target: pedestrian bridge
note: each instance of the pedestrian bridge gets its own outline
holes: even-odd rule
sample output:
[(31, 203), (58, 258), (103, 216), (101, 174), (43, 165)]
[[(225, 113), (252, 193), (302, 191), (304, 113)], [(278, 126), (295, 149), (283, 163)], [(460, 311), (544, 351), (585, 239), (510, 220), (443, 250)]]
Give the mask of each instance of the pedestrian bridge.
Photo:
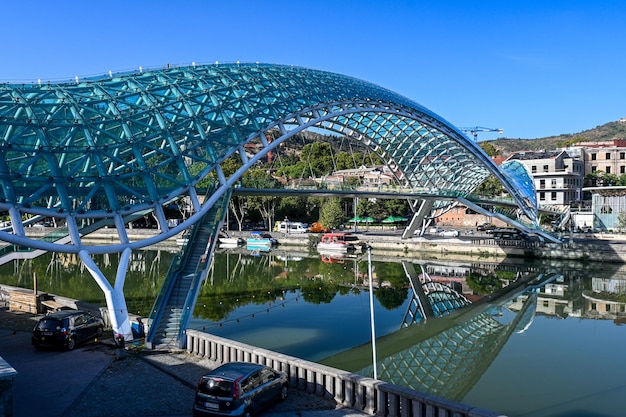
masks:
[[(11, 225), (0, 231), (0, 241), (41, 250), (77, 253), (105, 294), (113, 330), (129, 340), (132, 336), (123, 290), (125, 275), (131, 251), (161, 242), (182, 232), (213, 212), (215, 234), (224, 218), (215, 215), (229, 192), (245, 171), (300, 131), (314, 129), (359, 142), (375, 152), (391, 171), (399, 184), (410, 193), (423, 189), (433, 189), (465, 198), (491, 175), (500, 181), (529, 223), (537, 224), (537, 204), (533, 182), (524, 167), (517, 160), (497, 167), (475, 142), (448, 121), (411, 99), (366, 81), (324, 71), (283, 65), (217, 64), (208, 65), (169, 66), (159, 69), (114, 73), (62, 82), (0, 84), (0, 213)], [(140, 241), (129, 241), (126, 225), (146, 213), (152, 213), (159, 223), (159, 234)], [(25, 223), (45, 220), (66, 228), (67, 238), (54, 240), (30, 237)], [(113, 286), (90, 258), (93, 254), (121, 252), (122, 256)], [(118, 231), (116, 240), (92, 246), (82, 241), (88, 230), (107, 226)], [(190, 203), (192, 214), (180, 224), (168, 224), (167, 208), (183, 198)], [(447, 207), (451, 200), (429, 199), (416, 208), (418, 217), (435, 208)], [(228, 175), (222, 164), (231, 157), (239, 158), (243, 166)]]

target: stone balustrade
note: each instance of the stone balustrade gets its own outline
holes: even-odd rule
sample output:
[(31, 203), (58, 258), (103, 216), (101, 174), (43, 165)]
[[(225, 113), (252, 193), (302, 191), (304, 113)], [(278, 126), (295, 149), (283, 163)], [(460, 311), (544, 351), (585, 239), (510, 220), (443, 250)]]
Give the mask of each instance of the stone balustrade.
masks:
[(502, 415), (487, 410), (448, 400), (352, 373), (242, 343), (217, 336), (193, 330), (186, 330), (186, 349), (188, 353), (196, 355), (221, 363), (240, 361), (263, 364), (288, 374), (291, 387), (312, 394), (332, 398), (339, 404), (374, 416), (398, 417), (421, 416), (478, 417), (497, 417)]

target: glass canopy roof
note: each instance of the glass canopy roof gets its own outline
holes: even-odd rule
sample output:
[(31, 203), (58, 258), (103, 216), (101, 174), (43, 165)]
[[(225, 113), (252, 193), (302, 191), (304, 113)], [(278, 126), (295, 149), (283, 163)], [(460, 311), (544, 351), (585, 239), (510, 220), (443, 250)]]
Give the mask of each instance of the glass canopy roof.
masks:
[[(404, 186), (416, 191), (429, 190), (439, 195), (466, 196), (492, 174), (500, 180), (529, 218), (536, 219), (536, 201), (528, 187), (518, 187), (528, 180), (520, 170), (499, 170), (474, 142), (445, 120), (408, 98), (365, 81), (333, 73), (290, 66), (258, 64), (214, 64), (105, 75), (68, 83), (0, 84), (0, 209), (11, 216), (14, 230), (0, 233), (0, 239), (17, 242), (10, 235), (24, 236), (18, 220), (30, 216), (50, 216), (63, 219), (71, 230), (78, 230), (84, 224), (107, 220), (118, 228), (122, 245), (128, 245), (121, 229), (133, 216), (152, 211), (160, 221), (162, 239), (172, 236), (199, 219), (205, 200), (197, 196), (195, 186), (209, 174), (218, 180), (217, 190), (232, 185), (237, 178), (224, 178), (219, 163), (237, 153), (248, 168), (256, 159), (244, 153), (244, 145), (253, 142), (262, 144), (264, 155), (299, 130), (315, 127), (341, 133), (362, 142), (379, 154)], [(197, 213), (180, 227), (168, 228), (162, 209), (178, 197), (189, 197)], [(278, 128), (282, 136), (270, 143), (265, 133)], [(72, 237), (75, 248), (56, 249), (72, 252), (81, 245), (76, 233)], [(119, 250), (119, 246), (110, 245), (109, 250)]]

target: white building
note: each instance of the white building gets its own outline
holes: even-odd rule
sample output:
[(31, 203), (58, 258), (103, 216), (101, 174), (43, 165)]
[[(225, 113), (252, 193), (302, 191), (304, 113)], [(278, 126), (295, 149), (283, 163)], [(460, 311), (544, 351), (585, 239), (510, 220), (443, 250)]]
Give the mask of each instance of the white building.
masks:
[(572, 150), (558, 150), (554, 151), (523, 151), (512, 154), (507, 160), (515, 159), (524, 164), (533, 177), (537, 193), (537, 198), (539, 205), (570, 205), (575, 202), (582, 200), (582, 191), (584, 176), (584, 162), (580, 155)]

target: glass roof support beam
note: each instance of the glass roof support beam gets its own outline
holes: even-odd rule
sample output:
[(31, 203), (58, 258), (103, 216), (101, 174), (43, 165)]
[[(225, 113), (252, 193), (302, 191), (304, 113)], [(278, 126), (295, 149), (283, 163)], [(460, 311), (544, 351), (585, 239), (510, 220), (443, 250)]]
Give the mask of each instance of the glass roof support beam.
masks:
[(122, 335), (125, 341), (131, 341), (133, 340), (131, 327), (126, 303), (123, 291), (124, 284), (131, 253), (131, 249), (127, 248), (122, 251), (119, 262), (114, 287), (110, 284), (102, 272), (95, 263), (88, 251), (82, 250), (78, 253), (81, 260), (103, 292), (104, 292), (110, 322), (113, 329), (114, 337)]

